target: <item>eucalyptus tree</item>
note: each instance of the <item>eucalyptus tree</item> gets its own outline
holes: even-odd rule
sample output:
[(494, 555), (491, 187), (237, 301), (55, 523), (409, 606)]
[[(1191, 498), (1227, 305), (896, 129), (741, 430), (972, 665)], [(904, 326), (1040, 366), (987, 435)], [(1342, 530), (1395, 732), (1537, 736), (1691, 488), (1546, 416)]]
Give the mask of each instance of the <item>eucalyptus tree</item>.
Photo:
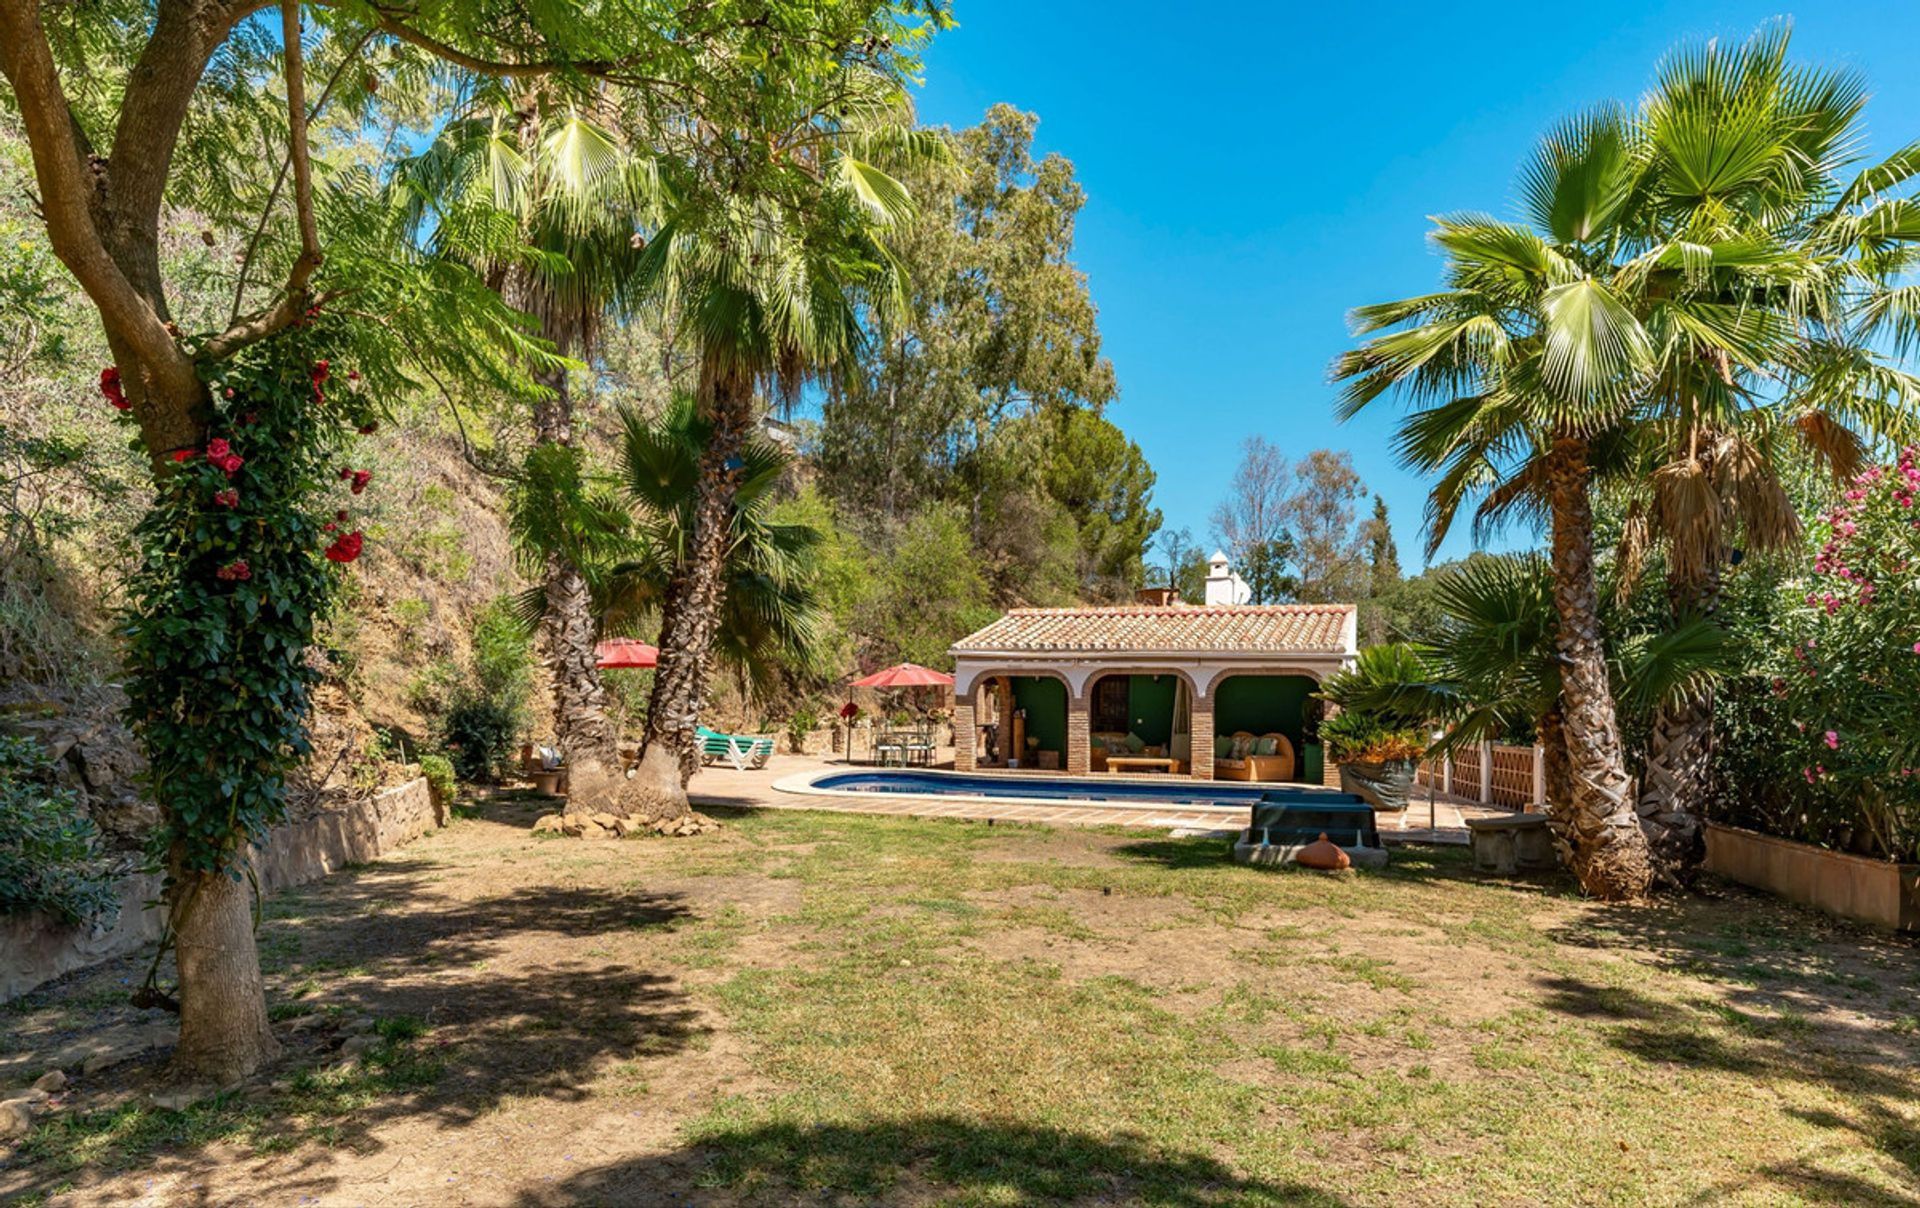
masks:
[(905, 89), (920, 39), (947, 19), (936, 6), (869, 2), (809, 11), (817, 26), (771, 30), (785, 71), (786, 88), (762, 88), (763, 63), (733, 58), (713, 65), (717, 85), (702, 93), (702, 112), (659, 159), (663, 217), (641, 259), (634, 289), (656, 306), (697, 360), (694, 404), (707, 432), (685, 558), (678, 563), (661, 602), (660, 655), (645, 721), (638, 787), (655, 798), (654, 811), (686, 810), (685, 783), (699, 764), (694, 738), (726, 596), (725, 557), (747, 444), (764, 397), (792, 400), (805, 382), (846, 372), (861, 348), (865, 314), (899, 305), (900, 267), (883, 236), (913, 213), (908, 191), (876, 161), (906, 162), (945, 154), (938, 137), (914, 129)]
[(1553, 804), (1564, 812), (1573, 868), (1588, 892), (1610, 901), (1641, 896), (1653, 879), (1647, 843), (1639, 825), (1609, 680), (1600, 622), (1590, 482), (1594, 439), (1625, 422), (1652, 368), (1651, 341), (1625, 302), (1618, 252), (1629, 234), (1621, 226), (1637, 178), (1626, 116), (1605, 108), (1566, 124), (1543, 141), (1522, 176), (1525, 223), (1469, 214), (1438, 218), (1432, 238), (1446, 255), (1445, 288), (1437, 293), (1359, 308), (1354, 323), (1366, 343), (1337, 360), (1334, 376), (1345, 381), (1340, 413), (1347, 418), (1389, 392), (1405, 395), (1416, 409), (1401, 422), (1400, 455), (1409, 466), (1438, 475), (1427, 509), (1430, 548), (1446, 535), (1463, 503), (1500, 495), (1533, 501), (1549, 520), (1557, 624), (1556, 635), (1570, 772), (1569, 800)]
[[(1845, 482), (1872, 443), (1913, 438), (1920, 383), (1882, 357), (1873, 337), (1898, 276), (1913, 265), (1920, 224), (1912, 201), (1894, 195), (1920, 168), (1920, 143), (1843, 181), (1841, 173), (1857, 159), (1866, 89), (1860, 76), (1789, 63), (1790, 26), (1778, 21), (1739, 45), (1708, 44), (1676, 52), (1663, 64), (1634, 124), (1634, 157), (1643, 165), (1627, 221), (1639, 230), (1631, 249), (1629, 302), (1650, 336), (1654, 366), (1634, 419), (1623, 487), (1634, 500), (1622, 549), (1629, 578), (1650, 546), (1661, 551), (1675, 626), (1716, 612), (1722, 570), (1737, 549), (1767, 552), (1794, 545), (1801, 526), (1782, 479), (1809, 462)], [(1661, 873), (1681, 880), (1700, 849), (1698, 807), (1707, 788), (1713, 697), (1705, 690), (1669, 699), (1654, 716), (1639, 807)]]
[[(327, 103), (374, 106), (380, 90), (332, 87), (378, 60), (444, 67), (482, 76), (641, 83), (743, 19), (735, 12), (708, 15), (715, 29), (671, 5), (615, 0), (585, 12), (532, 3), (371, 6), (349, 0), (305, 6), (257, 0), (157, 0), (118, 6), (52, 6), (40, 0), (0, 0), (0, 65), (30, 149), (48, 243), (97, 311), (116, 364), (102, 372), (102, 392), (126, 414), (152, 467), (156, 501), (143, 528), (148, 558), (133, 578), (129, 686), (161, 813), (182, 1028), (173, 1066), (180, 1077), (224, 1083), (245, 1075), (274, 1052), (252, 932), (247, 848), (284, 809), (283, 771), (305, 745), (306, 637), (327, 598), (325, 571), (359, 554), (359, 538), (340, 533), (320, 559), (320, 522), (308, 515), (345, 409), (317, 406), (326, 392), (353, 398), (321, 363), (299, 363), (327, 346), (351, 355), (375, 392), (402, 387), (409, 366), (503, 387), (527, 343), (466, 273), (420, 263), (399, 246), (375, 199), (375, 171), (317, 174), (307, 129)], [(159, 257), (162, 226), (179, 206), (192, 206), (214, 236), (249, 241), (260, 286), (237, 280), (238, 314), (211, 332), (185, 332), (174, 321)], [(253, 151), (239, 142), (240, 121), (282, 148), (291, 188), (274, 187), (254, 213), (239, 204)], [(307, 92), (308, 13), (320, 24), (313, 51), (329, 82)], [(284, 80), (277, 116), (263, 82)], [(244, 456), (227, 433), (244, 425)], [(214, 490), (222, 472), (240, 486)]]

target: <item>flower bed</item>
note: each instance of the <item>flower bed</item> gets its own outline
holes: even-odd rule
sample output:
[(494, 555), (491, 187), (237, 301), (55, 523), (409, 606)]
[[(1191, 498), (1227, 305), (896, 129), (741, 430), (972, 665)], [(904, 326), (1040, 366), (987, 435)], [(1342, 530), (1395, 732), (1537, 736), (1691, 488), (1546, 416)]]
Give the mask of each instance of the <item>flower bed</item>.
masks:
[(1706, 824), (1706, 869), (1726, 878), (1832, 914), (1899, 931), (1920, 931), (1920, 864), (1900, 864), (1834, 851), (1716, 823)]

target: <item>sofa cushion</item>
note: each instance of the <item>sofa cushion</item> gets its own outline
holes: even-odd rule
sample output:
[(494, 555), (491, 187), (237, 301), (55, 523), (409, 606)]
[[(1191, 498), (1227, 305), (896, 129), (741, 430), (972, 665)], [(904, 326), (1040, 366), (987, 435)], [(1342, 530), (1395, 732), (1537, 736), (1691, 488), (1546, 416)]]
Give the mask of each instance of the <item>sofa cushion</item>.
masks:
[(1218, 735), (1214, 741), (1214, 755), (1216, 760), (1230, 758), (1233, 741), (1230, 735)]
[(1278, 752), (1278, 738), (1271, 736), (1266, 736), (1256, 739), (1253, 749), (1254, 754), (1260, 756), (1275, 756)]
[(1231, 757), (1236, 760), (1244, 760), (1249, 756), (1253, 742), (1252, 735), (1240, 734), (1232, 738)]
[(1133, 733), (1128, 733), (1125, 739), (1126, 746), (1132, 753), (1137, 755), (1144, 751), (1147, 744), (1141, 737)]

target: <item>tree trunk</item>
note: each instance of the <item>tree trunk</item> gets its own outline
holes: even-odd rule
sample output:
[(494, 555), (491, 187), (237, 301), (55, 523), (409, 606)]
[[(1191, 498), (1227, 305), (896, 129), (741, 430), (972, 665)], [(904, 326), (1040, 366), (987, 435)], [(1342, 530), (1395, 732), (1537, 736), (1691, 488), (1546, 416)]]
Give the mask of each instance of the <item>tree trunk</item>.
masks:
[(253, 926), (253, 884), (240, 869), (239, 879), (230, 873), (185, 872), (176, 868), (169, 901), (180, 987), (180, 1035), (170, 1071), (182, 1083), (227, 1086), (237, 1083), (280, 1052), (269, 1027)]
[(628, 812), (622, 801), (625, 778), (619, 755), (617, 735), (607, 715), (605, 689), (597, 668), (595, 624), (586, 579), (579, 569), (558, 555), (550, 555), (546, 564), (544, 625), (553, 699), (555, 730), (565, 758), (569, 786), (565, 810), (569, 813)]
[(1646, 840), (1635, 811), (1599, 625), (1586, 441), (1560, 434), (1547, 457), (1552, 517), (1552, 558), (1570, 783), (1566, 825), (1573, 869), (1586, 891), (1606, 901), (1630, 900), (1645, 895), (1652, 875)]
[[(1656, 709), (1651, 728), (1644, 781), (1637, 805), (1641, 824), (1647, 835), (1656, 876), (1664, 883), (1680, 887), (1689, 882), (1705, 851), (1699, 816), (1710, 772), (1713, 731), (1713, 696), (1709, 689), (1676, 702), (1664, 703)], [(1694, 573), (1669, 572), (1669, 595), (1674, 619), (1713, 614), (1718, 608), (1720, 550), (1711, 550)]]
[(1568, 823), (1572, 789), (1571, 765), (1568, 752), (1564, 709), (1557, 699), (1555, 704), (1537, 720), (1537, 740), (1543, 751), (1544, 809), (1561, 861), (1571, 867), (1572, 861), (1571, 829)]
[[(618, 735), (607, 714), (607, 699), (596, 656), (598, 626), (586, 577), (581, 569), (560, 553), (547, 554), (543, 575), (544, 604), (542, 630), (552, 698), (555, 739), (564, 757), (568, 781), (565, 812), (628, 814), (626, 782), (618, 750)], [(508, 303), (538, 318), (541, 333), (563, 354), (573, 354), (588, 342), (591, 325), (584, 314), (561, 298), (530, 269), (518, 265), (509, 272), (501, 290)], [(569, 376), (564, 367), (540, 367), (530, 374), (548, 393), (533, 409), (536, 444), (572, 446), (574, 435)], [(530, 120), (522, 125), (522, 143), (530, 147), (535, 128)]]
[(704, 366), (698, 395), (712, 432), (701, 460), (698, 498), (687, 554), (669, 581), (663, 612), (659, 659), (648, 709), (639, 778), (661, 815), (687, 813), (689, 806), (685, 786), (700, 762), (695, 734), (725, 594), (725, 563), (732, 534), (734, 505), (739, 483), (740, 459), (752, 420), (753, 382), (744, 372)]

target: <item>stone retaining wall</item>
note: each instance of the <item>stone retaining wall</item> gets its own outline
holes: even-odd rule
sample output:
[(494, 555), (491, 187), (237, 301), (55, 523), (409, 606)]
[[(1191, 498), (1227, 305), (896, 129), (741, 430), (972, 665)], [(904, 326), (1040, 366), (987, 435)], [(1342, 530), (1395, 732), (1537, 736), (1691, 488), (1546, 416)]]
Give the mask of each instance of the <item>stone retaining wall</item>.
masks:
[[(447, 804), (437, 801), (423, 776), (340, 810), (274, 828), (254, 856), (263, 893), (315, 881), (348, 864), (367, 862), (447, 822)], [(157, 874), (136, 874), (124, 877), (116, 888), (121, 909), (114, 923), (103, 928), (74, 927), (44, 915), (0, 915), (0, 1002), (5, 1002), (59, 976), (134, 951), (162, 935), (162, 911), (148, 906), (160, 895), (161, 877)]]

